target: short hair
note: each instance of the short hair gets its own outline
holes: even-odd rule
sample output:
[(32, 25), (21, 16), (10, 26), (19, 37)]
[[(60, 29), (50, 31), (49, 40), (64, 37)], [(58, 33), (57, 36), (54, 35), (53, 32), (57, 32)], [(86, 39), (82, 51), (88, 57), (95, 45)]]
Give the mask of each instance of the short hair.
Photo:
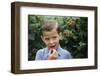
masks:
[(53, 31), (51, 30), (56, 29), (59, 34), (60, 30), (60, 29), (57, 21), (55, 20), (47, 20), (45, 21), (44, 21), (42, 26), (41, 29), (41, 31), (42, 35), (44, 31)]

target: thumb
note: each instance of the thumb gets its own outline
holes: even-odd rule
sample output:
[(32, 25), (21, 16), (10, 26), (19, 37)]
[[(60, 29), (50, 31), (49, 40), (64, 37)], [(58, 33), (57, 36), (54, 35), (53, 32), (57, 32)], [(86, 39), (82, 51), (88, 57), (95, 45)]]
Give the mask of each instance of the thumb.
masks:
[(53, 53), (53, 49), (50, 49), (49, 52), (49, 54), (52, 54)]
[(54, 48), (52, 54), (56, 54), (57, 52)]

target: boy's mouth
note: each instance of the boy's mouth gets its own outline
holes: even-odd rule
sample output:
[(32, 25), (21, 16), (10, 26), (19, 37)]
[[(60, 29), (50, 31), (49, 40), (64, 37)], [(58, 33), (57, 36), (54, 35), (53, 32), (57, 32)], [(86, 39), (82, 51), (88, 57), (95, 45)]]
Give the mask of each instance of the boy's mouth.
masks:
[(57, 46), (55, 44), (54, 46), (51, 46), (49, 47), (53, 49)]

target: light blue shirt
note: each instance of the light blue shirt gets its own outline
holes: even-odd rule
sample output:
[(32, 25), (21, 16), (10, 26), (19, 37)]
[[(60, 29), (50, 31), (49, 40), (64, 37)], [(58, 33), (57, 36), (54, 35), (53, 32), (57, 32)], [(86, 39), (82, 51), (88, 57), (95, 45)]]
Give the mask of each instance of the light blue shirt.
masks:
[[(49, 54), (49, 50), (46, 46), (46, 48), (41, 49), (37, 51), (36, 55), (35, 60), (47, 60)], [(58, 57), (58, 59), (71, 59), (72, 57), (69, 51), (63, 49), (59, 46), (57, 49)]]

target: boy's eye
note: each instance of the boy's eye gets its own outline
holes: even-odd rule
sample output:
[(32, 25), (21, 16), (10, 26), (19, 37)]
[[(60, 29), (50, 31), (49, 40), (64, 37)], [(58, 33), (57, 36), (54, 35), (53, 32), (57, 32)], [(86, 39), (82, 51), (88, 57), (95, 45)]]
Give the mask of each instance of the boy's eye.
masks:
[(58, 37), (55, 36), (52, 38), (56, 39)]
[(49, 40), (49, 38), (45, 38), (45, 40)]

